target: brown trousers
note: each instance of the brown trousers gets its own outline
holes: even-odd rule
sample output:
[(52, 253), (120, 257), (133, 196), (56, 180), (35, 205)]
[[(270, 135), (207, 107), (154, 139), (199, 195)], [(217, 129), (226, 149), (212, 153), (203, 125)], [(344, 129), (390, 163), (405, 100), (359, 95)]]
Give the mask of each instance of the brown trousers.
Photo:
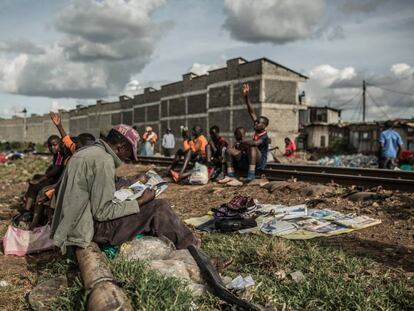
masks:
[(173, 242), (177, 249), (184, 249), (191, 245), (196, 245), (197, 241), (193, 233), (189, 230), (172, 209), (170, 205), (166, 200), (157, 199), (141, 206), (139, 213), (108, 221), (94, 223), (94, 236), (93, 241), (99, 244), (119, 245), (134, 238), (136, 234), (140, 233), (157, 237), (162, 236), (166, 237)]

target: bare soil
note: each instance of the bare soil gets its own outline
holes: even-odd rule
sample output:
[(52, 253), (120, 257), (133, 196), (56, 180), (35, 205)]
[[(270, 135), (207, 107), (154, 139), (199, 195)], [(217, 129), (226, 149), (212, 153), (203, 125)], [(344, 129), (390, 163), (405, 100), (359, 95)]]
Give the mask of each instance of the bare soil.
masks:
[[(205, 214), (212, 208), (227, 202), (235, 195), (248, 195), (257, 199), (262, 203), (299, 204), (309, 200), (321, 199), (318, 208), (328, 208), (348, 213), (362, 214), (381, 219), (381, 224), (370, 228), (339, 236), (315, 240), (314, 243), (340, 248), (353, 255), (369, 257), (380, 264), (385, 268), (389, 268), (404, 272), (408, 278), (414, 278), (414, 194), (385, 191), (381, 189), (371, 189), (389, 197), (382, 200), (359, 202), (352, 202), (343, 196), (353, 188), (343, 188), (336, 185), (327, 185), (330, 190), (321, 195), (306, 196), (300, 195), (300, 189), (282, 189), (271, 192), (259, 186), (246, 185), (238, 188), (229, 187), (213, 183), (203, 186), (179, 185), (171, 183), (169, 188), (161, 197), (167, 199), (183, 219), (192, 216), (200, 216)], [(22, 310), (27, 309), (26, 296), (36, 284), (41, 274), (40, 268), (46, 263), (59, 255), (57, 250), (51, 252), (23, 257), (11, 257), (0, 254), (0, 279), (5, 281), (11, 285), (0, 289), (0, 310)], [(24, 181), (14, 182), (14, 176), (9, 176), (5, 179), (0, 179), (0, 236), (4, 234), (12, 216), (17, 214), (17, 208), (21, 203), (20, 197), (27, 187)], [(149, 167), (126, 165), (117, 170), (119, 176), (131, 176), (144, 171)], [(160, 172), (166, 173), (161, 167)]]

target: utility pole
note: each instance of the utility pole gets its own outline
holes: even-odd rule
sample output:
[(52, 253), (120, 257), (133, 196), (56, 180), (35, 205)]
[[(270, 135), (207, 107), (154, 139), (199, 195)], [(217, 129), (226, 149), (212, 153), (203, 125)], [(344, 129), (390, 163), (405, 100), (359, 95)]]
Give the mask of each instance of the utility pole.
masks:
[(367, 81), (363, 80), (363, 93), (362, 97), (363, 96), (362, 100), (363, 108), (363, 122), (367, 121), (366, 120), (366, 82)]
[(26, 141), (27, 135), (27, 110), (25, 107), (22, 112), (24, 116), (24, 141)]

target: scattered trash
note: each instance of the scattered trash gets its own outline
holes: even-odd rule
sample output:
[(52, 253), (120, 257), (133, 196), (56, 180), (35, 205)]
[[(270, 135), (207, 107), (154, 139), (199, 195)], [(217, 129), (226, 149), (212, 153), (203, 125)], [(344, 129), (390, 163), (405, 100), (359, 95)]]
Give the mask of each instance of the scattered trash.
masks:
[(119, 251), (119, 260), (128, 260), (126, 261), (141, 260), (146, 261), (152, 269), (159, 271), (163, 275), (182, 279), (188, 282), (190, 288), (194, 295), (201, 295), (205, 293), (205, 289), (200, 271), (194, 259), (188, 250), (176, 250), (173, 244), (168, 239), (164, 238), (147, 236), (137, 239), (122, 244)]
[(0, 283), (0, 288), (2, 288), (10, 286), (10, 285), (7, 281), (3, 280), (1, 280)]
[(324, 157), (318, 161), (318, 165), (324, 166), (345, 167), (378, 167), (378, 160), (376, 156), (370, 155), (356, 154), (351, 155), (338, 155), (330, 157)]
[(304, 281), (305, 279), (305, 278), (304, 274), (300, 271), (296, 271), (292, 273), (290, 273), (290, 276), (294, 282), (299, 283)]
[(166, 259), (175, 248), (173, 244), (169, 240), (165, 238), (161, 238), (146, 236), (145, 237), (126, 242), (121, 245), (119, 253), (119, 257), (125, 260), (146, 260), (148, 261), (157, 259), (158, 260)]
[(248, 276), (244, 278), (240, 275), (239, 275), (235, 278), (228, 284), (225, 286), (229, 289), (236, 289), (238, 290), (245, 289), (247, 288), (255, 285), (255, 283), (251, 275), (248, 275)]
[(285, 271), (284, 270), (280, 270), (276, 272), (275, 273), (276, 278), (279, 278), (277, 279), (282, 280), (286, 278), (286, 276), (287, 276)]

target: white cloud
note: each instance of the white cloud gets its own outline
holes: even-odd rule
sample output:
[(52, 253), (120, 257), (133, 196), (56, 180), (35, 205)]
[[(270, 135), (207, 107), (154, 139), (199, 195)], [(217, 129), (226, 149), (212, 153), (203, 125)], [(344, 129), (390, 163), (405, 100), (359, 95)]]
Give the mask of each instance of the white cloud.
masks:
[(243, 0), (225, 0), (225, 9), (226, 19), (224, 24), (224, 28), (230, 31), (231, 36), (235, 39), (242, 41), (255, 43), (258, 42), (271, 42), (275, 44), (281, 44), (292, 41), (309, 38), (312, 34), (321, 18), (324, 15), (326, 6), (325, 0), (304, 1), (300, 0), (263, 0), (259, 1)]
[(404, 77), (413, 76), (414, 72), (414, 68), (413, 68), (407, 64), (403, 63), (393, 64), (390, 70), (396, 77)]
[(308, 104), (319, 106), (329, 106), (344, 109), (344, 119), (356, 118), (362, 114), (360, 110), (362, 97), (362, 81), (366, 79), (367, 85), (367, 113), (368, 119), (381, 119), (401, 117), (407, 118), (414, 117), (414, 68), (407, 64), (393, 64), (390, 69), (391, 75), (384, 75), (373, 72), (361, 72), (352, 67), (339, 68), (329, 65), (321, 65), (314, 68), (308, 72), (310, 80), (302, 86), (306, 92), (306, 100)]
[(69, 110), (73, 108), (73, 105), (71, 104), (65, 104), (59, 101), (55, 100), (53, 100), (50, 105), (49, 111), (59, 112), (57, 111), (62, 110)]
[(136, 1), (114, 0), (74, 0), (59, 13), (55, 20), (55, 27), (63, 35), (59, 42), (48, 48), (45, 53), (34, 55), (20, 54), (11, 59), (7, 57), (0, 57), (0, 90), (11, 93), (32, 96), (42, 96), (54, 98), (100, 98), (119, 94), (132, 75), (140, 72), (151, 59), (157, 43), (160, 38), (163, 25), (153, 21), (151, 14), (166, 2), (162, 0), (144, 0)]
[(205, 64), (197, 63), (198, 62), (194, 63), (193, 64), (188, 70), (188, 72), (190, 72), (200, 75), (208, 74), (208, 71), (220, 68), (224, 66), (222, 63), (222, 65), (214, 64)]

